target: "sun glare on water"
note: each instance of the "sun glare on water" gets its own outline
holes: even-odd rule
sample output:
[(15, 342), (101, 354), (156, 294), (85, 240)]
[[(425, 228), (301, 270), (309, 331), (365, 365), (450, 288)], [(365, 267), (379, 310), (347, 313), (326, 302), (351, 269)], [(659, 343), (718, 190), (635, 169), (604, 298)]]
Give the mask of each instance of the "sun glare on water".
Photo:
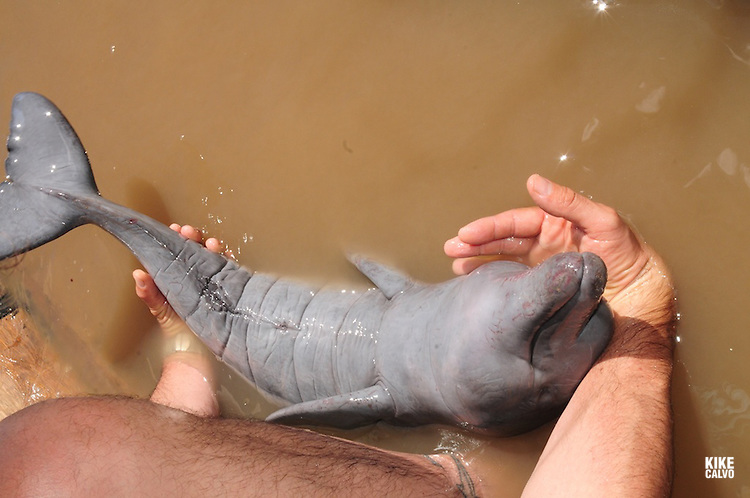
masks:
[(606, 2), (599, 0), (593, 0), (593, 4), (595, 8), (596, 8), (598, 12), (605, 12), (609, 6)]

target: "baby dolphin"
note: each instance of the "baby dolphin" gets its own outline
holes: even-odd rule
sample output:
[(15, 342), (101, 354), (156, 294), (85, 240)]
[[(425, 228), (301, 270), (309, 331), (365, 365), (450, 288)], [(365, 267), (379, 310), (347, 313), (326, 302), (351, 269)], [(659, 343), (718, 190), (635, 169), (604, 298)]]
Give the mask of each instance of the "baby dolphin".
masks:
[(558, 415), (612, 336), (612, 312), (602, 298), (607, 270), (599, 257), (590, 253), (562, 253), (533, 268), (507, 260), (485, 264), (467, 275), (436, 284), (420, 283), (367, 258), (351, 257), (353, 263), (376, 287), (355, 293), (329, 288), (318, 288), (254, 272), (183, 237), (157, 221), (100, 197), (84, 148), (71, 126), (54, 104), (39, 94), (23, 93), (14, 97), (6, 164), (7, 179), (0, 185), (0, 260), (22, 253), (52, 240), (78, 226), (91, 223), (105, 229), (129, 248), (152, 276), (172, 307), (216, 356), (242, 374), (269, 397), (287, 405), (268, 417), (270, 421), (350, 428), (382, 421), (403, 425), (448, 424), (487, 434), (512, 435), (535, 428)]

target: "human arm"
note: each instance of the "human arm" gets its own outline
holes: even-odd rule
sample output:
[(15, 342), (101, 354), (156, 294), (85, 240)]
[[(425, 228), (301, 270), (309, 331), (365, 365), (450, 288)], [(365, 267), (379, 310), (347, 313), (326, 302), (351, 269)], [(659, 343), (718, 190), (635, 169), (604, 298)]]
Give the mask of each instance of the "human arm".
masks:
[(476, 256), (494, 254), (520, 258), (533, 265), (560, 251), (592, 251), (604, 259), (610, 277), (604, 294), (615, 315), (615, 331), (610, 344), (583, 380), (556, 425), (524, 492), (525, 496), (664, 496), (669, 494), (672, 472), (672, 432), (670, 390), (675, 314), (672, 281), (660, 256), (640, 240), (614, 210), (534, 174), (526, 185), (537, 206), (512, 210), (475, 221), (460, 230), (458, 236), (446, 242), (445, 252), (455, 258), (454, 271), (464, 274), (482, 263)]

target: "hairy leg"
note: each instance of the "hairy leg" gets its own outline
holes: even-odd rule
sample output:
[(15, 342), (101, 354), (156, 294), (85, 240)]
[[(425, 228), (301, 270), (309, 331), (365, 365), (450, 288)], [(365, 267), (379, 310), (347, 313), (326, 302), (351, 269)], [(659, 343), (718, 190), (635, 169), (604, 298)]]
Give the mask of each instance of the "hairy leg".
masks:
[(445, 455), (422, 456), (389, 452), (305, 430), (260, 422), (198, 417), (144, 400), (117, 398), (69, 398), (43, 402), (16, 413), (0, 423), (0, 496), (67, 496), (156, 495), (203, 496), (207, 495), (252, 496), (329, 496), (337, 494), (379, 496), (409, 494), (420, 496), (476, 496), (476, 491), (461, 462)]

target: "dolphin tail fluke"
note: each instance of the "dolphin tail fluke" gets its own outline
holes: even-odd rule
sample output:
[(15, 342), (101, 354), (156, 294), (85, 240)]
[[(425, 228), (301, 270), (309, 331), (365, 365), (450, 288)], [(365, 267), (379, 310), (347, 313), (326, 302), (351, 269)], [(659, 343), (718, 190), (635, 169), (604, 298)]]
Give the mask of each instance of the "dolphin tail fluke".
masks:
[(34, 93), (22, 93), (14, 96), (9, 138), (7, 143), (8, 155), (6, 162), (6, 180), (0, 184), (0, 212), (4, 214), (0, 219), (0, 260), (32, 249), (58, 237), (78, 226), (87, 222), (83, 211), (70, 199), (99, 195), (84, 148), (74, 130), (56, 106), (44, 97)]

